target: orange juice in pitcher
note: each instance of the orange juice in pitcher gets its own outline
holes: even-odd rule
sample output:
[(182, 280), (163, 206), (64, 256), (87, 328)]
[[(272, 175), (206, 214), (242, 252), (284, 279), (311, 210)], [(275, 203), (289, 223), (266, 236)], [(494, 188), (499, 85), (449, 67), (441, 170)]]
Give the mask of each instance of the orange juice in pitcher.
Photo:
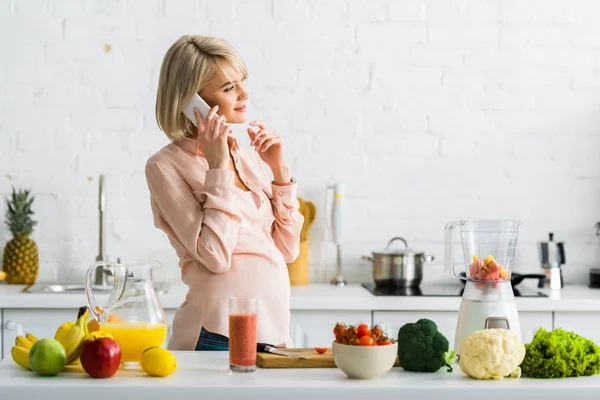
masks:
[[(133, 366), (137, 367), (143, 352), (148, 348), (157, 346), (162, 347), (167, 337), (167, 325), (166, 318), (155, 288), (153, 274), (154, 269), (161, 266), (157, 263), (126, 265), (101, 261), (94, 264), (89, 268), (86, 281), (86, 292), (89, 308), (99, 324), (100, 330), (111, 334), (119, 345), (121, 352), (121, 362), (126, 366)], [(114, 286), (106, 305), (98, 310), (96, 304), (92, 287), (93, 275), (98, 267), (107, 268), (114, 274)]]
[(133, 323), (119, 324), (109, 323), (100, 325), (100, 330), (111, 334), (118, 343), (121, 350), (121, 361), (125, 363), (130, 362), (140, 362), (143, 351), (151, 347), (162, 346), (167, 336), (167, 325), (149, 325), (145, 323)]

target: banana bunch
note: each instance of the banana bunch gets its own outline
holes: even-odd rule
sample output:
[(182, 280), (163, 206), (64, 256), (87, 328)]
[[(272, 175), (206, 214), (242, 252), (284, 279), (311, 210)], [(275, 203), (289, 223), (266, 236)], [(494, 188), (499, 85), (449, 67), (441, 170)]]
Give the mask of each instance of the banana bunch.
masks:
[(32, 334), (29, 333), (25, 336), (18, 335), (15, 340), (15, 346), (12, 347), (11, 351), (11, 355), (16, 364), (26, 369), (31, 370), (29, 363), (29, 352), (34, 343), (39, 339)]
[(88, 319), (89, 311), (86, 307), (84, 312), (79, 315), (76, 322), (67, 322), (59, 326), (55, 334), (54, 339), (61, 343), (65, 350), (67, 359), (66, 364), (69, 365), (77, 364), (79, 362), (79, 358), (84, 340), (89, 334), (87, 321)]

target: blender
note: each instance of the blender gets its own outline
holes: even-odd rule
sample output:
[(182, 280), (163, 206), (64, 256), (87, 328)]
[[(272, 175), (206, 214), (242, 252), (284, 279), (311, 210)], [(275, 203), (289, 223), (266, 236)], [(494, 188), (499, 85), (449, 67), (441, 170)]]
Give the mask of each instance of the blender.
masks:
[(455, 272), (455, 232), (459, 228), (466, 271), (466, 282), (458, 315), (455, 337), (454, 350), (459, 353), (460, 343), (472, 332), (484, 329), (500, 328), (512, 330), (520, 337), (520, 324), (511, 282), (511, 273), (520, 222), (512, 220), (460, 220), (448, 222), (445, 227), (445, 271), (461, 279), (465, 278)]
[[(332, 209), (328, 219), (326, 216), (326, 223), (332, 235), (332, 239), (336, 246), (336, 275), (330, 282), (331, 284), (339, 287), (343, 287), (347, 285), (347, 282), (343, 275), (342, 268), (342, 247), (344, 240), (344, 223), (346, 218), (345, 211), (345, 202), (344, 197), (345, 187), (343, 183), (338, 182), (334, 182), (326, 188), (326, 199), (325, 201), (327, 210)], [(332, 198), (332, 203), (329, 207), (329, 199)], [(330, 191), (333, 192), (332, 196), (328, 196)]]

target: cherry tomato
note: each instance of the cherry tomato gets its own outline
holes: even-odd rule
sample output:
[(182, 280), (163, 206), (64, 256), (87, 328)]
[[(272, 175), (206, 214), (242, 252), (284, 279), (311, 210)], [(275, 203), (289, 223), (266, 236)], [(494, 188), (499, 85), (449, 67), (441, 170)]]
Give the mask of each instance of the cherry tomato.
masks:
[(357, 334), (358, 338), (361, 338), (365, 336), (368, 336), (370, 332), (369, 328), (367, 324), (360, 324), (357, 329)]
[(345, 324), (343, 324), (337, 323), (333, 331), (336, 338), (336, 339), (340, 339), (346, 335), (346, 328)]
[(375, 345), (375, 341), (371, 337), (367, 335), (360, 338), (359, 343), (360, 346), (371, 346)]
[(381, 334), (378, 333), (378, 330), (374, 329), (372, 329), (369, 334), (369, 336), (373, 338), (376, 341), (380, 340)]
[(370, 331), (377, 337), (381, 336), (383, 334), (383, 330), (382, 329), (379, 325), (377, 325)]
[(317, 347), (315, 349), (317, 353), (322, 354), (324, 354), (327, 350), (327, 348), (323, 348)]
[(358, 336), (357, 333), (357, 329), (353, 326), (351, 325), (347, 327), (346, 332), (346, 336), (347, 336), (349, 340)]
[(377, 345), (388, 344), (390, 344), (391, 343), (389, 339), (386, 335), (381, 335), (377, 341), (376, 340)]

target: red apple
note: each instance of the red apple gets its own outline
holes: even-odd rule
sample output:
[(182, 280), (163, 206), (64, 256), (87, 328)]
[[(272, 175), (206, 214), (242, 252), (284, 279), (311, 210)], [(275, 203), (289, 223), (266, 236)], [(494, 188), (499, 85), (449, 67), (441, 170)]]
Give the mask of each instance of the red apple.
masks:
[(92, 340), (88, 339), (84, 341), (80, 357), (80, 361), (83, 368), (90, 376), (97, 378), (107, 378), (113, 376), (119, 368), (121, 360), (121, 350), (118, 344), (114, 339), (107, 337), (101, 337)]

